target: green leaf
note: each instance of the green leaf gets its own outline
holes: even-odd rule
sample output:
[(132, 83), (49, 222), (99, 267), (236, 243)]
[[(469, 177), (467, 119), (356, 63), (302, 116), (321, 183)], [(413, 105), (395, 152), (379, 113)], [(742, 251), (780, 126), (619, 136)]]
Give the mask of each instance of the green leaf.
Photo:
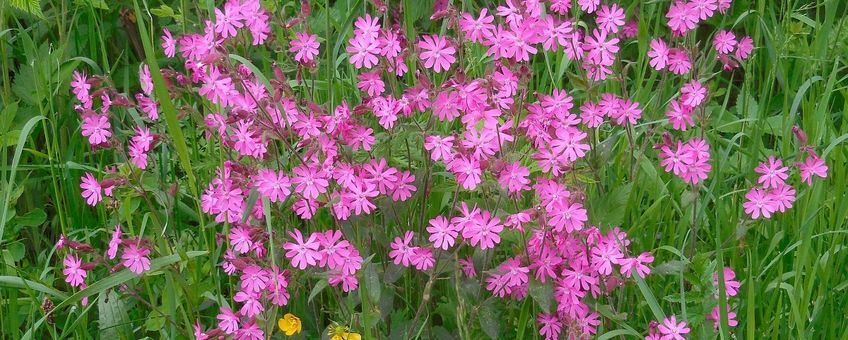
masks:
[(44, 293), (60, 299), (66, 299), (67, 295), (64, 293), (53, 288), (37, 282), (15, 276), (0, 276), (0, 287), (15, 288), (22, 290), (32, 290)]
[(99, 337), (103, 339), (127, 339), (131, 338), (131, 333), (129, 328), (130, 324), (125, 304), (114, 290), (107, 292), (100, 292), (97, 302), (99, 322), (98, 320)]
[(10, 200), (12, 190), (9, 188), (13, 188), (15, 184), (15, 178), (26, 138), (30, 133), (36, 124), (46, 118), (42, 116), (37, 116), (30, 118), (24, 126), (18, 140), (12, 162), (9, 177), (6, 181), (5, 196), (2, 202), (2, 210), (0, 210), (0, 244), (4, 243), (3, 237), (7, 220), (8, 209), (11, 203)]
[(550, 313), (551, 307), (551, 301), (553, 294), (553, 286), (549, 283), (544, 284), (539, 282), (532, 278), (529, 283), (529, 287), (528, 291), (530, 296), (535, 300), (542, 310), (546, 313)]
[(109, 10), (109, 8), (105, 1), (106, 0), (76, 0), (77, 5), (87, 5), (92, 7), (92, 8), (104, 10)]
[(41, 5), (39, 0), (9, 0), (9, 4), (14, 8), (23, 12), (43, 19), (44, 17), (43, 13), (41, 9)]
[(314, 286), (309, 295), (307, 301), (307, 303), (311, 302), (315, 296), (316, 296), (324, 289), (328, 286), (328, 282), (325, 280), (321, 280)]
[(498, 339), (500, 321), (495, 306), (491, 303), (484, 303), (479, 311), (478, 318), (482, 329), (490, 338), (494, 339)]
[(40, 208), (35, 208), (26, 214), (22, 216), (15, 216), (12, 221), (12, 225), (20, 227), (28, 226), (31, 227), (38, 226), (42, 224), (46, 221), (47, 217), (46, 213)]
[(164, 5), (160, 5), (160, 7), (151, 9), (150, 13), (158, 17), (173, 17), (175, 13), (173, 9), (170, 6), (162, 4)]

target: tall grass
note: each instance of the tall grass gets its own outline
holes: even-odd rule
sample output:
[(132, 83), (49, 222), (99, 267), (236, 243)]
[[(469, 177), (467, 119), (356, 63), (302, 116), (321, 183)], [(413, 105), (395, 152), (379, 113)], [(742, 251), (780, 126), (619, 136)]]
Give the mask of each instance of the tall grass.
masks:
[[(158, 69), (169, 62), (156, 53), (158, 27), (197, 27), (197, 18), (208, 17), (214, 1), (118, 2), (42, 0), (40, 14), (27, 14), (13, 1), (0, 4), (0, 194), (0, 332), (3, 338), (190, 338), (195, 319), (213, 325), (218, 304), (224, 304), (237, 280), (220, 274), (222, 247), (215, 242), (219, 228), (200, 212), (200, 192), (226, 158), (221, 149), (202, 141), (202, 117), (179, 118), (179, 107), (171, 103)], [(600, 326), (600, 339), (642, 337), (648, 322), (674, 313), (698, 328), (692, 338), (729, 337), (752, 339), (847, 339), (848, 253), (844, 252), (848, 231), (848, 147), (848, 18), (848, 7), (843, 1), (737, 0), (725, 26), (745, 31), (759, 43), (754, 58), (732, 74), (718, 74), (724, 92), (714, 93), (709, 110), (713, 121), (703, 132), (723, 144), (713, 145), (713, 170), (707, 185), (696, 191), (664, 172), (654, 160), (631, 156), (631, 145), (624, 133), (599, 134), (592, 174), (580, 174), (596, 184), (587, 193), (590, 213), (606, 225), (621, 225), (633, 241), (656, 256), (654, 273), (631, 289), (616, 291), (607, 304), (591, 306), (609, 320)], [(277, 318), (289, 311), (304, 319), (302, 338), (317, 338), (331, 320), (359, 322), (364, 338), (539, 338), (534, 319), (546, 303), (531, 286), (528, 300), (510, 304), (487, 298), (486, 292), (454, 280), (415, 275), (390, 266), (387, 254), (362, 251), (374, 257), (366, 259), (358, 293), (343, 295), (321, 283), (295, 291), (287, 310), (273, 310)], [(138, 86), (136, 76), (141, 61), (151, 65), (165, 123), (158, 133), (169, 136), (170, 144), (159, 160), (158, 174), (139, 176), (137, 185), (150, 193), (123, 197), (118, 216), (85, 205), (80, 196), (79, 179), (84, 172), (98, 173), (120, 157), (110, 152), (93, 153), (81, 133), (69, 88), (72, 70), (82, 67), (111, 78), (126, 94)], [(800, 192), (795, 207), (771, 220), (749, 220), (741, 207), (758, 162), (773, 154), (794, 155), (792, 126), (801, 127), (829, 165), (829, 177)], [(150, 274), (138, 278), (125, 269), (101, 278), (76, 292), (68, 290), (54, 246), (60, 234), (81, 240), (108, 242), (111, 227), (118, 223), (154, 237), (163, 253), (153, 261)], [(353, 20), (373, 4), (365, 0), (312, 1), (312, 28), (323, 40), (321, 67), (300, 80), (288, 80), (298, 95), (331, 106), (358, 96), (355, 70), (346, 62), (343, 48)], [(435, 173), (428, 197), (415, 196), (412, 208), (396, 216), (387, 205), (381, 226), (356, 233), (358, 246), (369, 248), (371, 238), (394, 235), (395, 223), (448, 210), (454, 192), (443, 174)], [(646, 105), (644, 127), (657, 124), (666, 103), (659, 102), (678, 90), (679, 85), (659, 78), (642, 59), (631, 61), (631, 82), (645, 85), (631, 97)], [(740, 325), (720, 328), (716, 333), (703, 317), (714, 306), (708, 289), (713, 273), (724, 267), (733, 267), (743, 288), (736, 298), (717, 301), (734, 307)], [(586, 90), (576, 74), (581, 69), (558, 53), (537, 54), (531, 65), (537, 82), (531, 87), (541, 93), (556, 88)], [(428, 166), (414, 134), (387, 135), (394, 142), (372, 152), (395, 163)], [(406, 33), (446, 30), (429, 21), (433, 1), (403, 1)], [(662, 26), (669, 1), (621, 1), (646, 28)], [(273, 62), (286, 66), (284, 58), (268, 53), (247, 58), (231, 54), (234, 66), (251, 60), (255, 72), (273, 80)], [(462, 66), (467, 74), (481, 74), (487, 65), (480, 59)], [(292, 13), (300, 4), (268, 1), (278, 13)], [(641, 36), (629, 48), (644, 56), (650, 37)], [(111, 292), (126, 282), (135, 282), (137, 290), (119, 297)], [(303, 222), (267, 219), (268, 230)], [(460, 1), (468, 11), (488, 5), (486, 1)], [(138, 119), (138, 112), (127, 112), (124, 120)], [(182, 179), (189, 187), (169, 188)], [(85, 297), (91, 300), (87, 307), (77, 303)], [(52, 312), (44, 309), (45, 301), (52, 301)], [(617, 84), (607, 82), (605, 90), (614, 90)], [(401, 226), (419, 232), (420, 225)], [(493, 193), (481, 200), (496, 201)]]

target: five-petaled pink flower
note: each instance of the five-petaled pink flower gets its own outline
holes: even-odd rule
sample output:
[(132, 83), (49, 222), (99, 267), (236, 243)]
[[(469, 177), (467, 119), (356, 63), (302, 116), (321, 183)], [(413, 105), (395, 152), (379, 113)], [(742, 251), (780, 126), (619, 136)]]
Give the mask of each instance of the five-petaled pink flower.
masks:
[(310, 234), (309, 238), (304, 242), (303, 237), (299, 229), (292, 229), (294, 230), (287, 233), (293, 238), (296, 243), (286, 242), (282, 247), (287, 250), (285, 256), (292, 260), (292, 266), (302, 270), (307, 268), (307, 266), (314, 266), (321, 257), (321, 255), (318, 251), (319, 245), (316, 234)]
[(295, 53), (295, 60), (302, 63), (309, 63), (314, 61), (319, 52), (318, 48), (320, 45), (317, 40), (317, 36), (304, 32), (297, 32), (294, 39), (290, 41), (291, 46), (289, 50), (290, 52)]
[(139, 246), (135, 243), (131, 243), (125, 247), (122, 256), (122, 262), (123, 266), (129, 269), (132, 273), (140, 274), (150, 269), (151, 262), (148, 257), (150, 251), (148, 248)]
[(81, 268), (82, 262), (80, 259), (73, 255), (69, 254), (65, 258), (63, 262), (64, 266), (63, 273), (65, 276), (65, 281), (69, 284), (74, 287), (78, 287), (84, 284), (84, 280), (87, 276), (87, 271)]
[(424, 62), (424, 67), (430, 69), (437, 73), (448, 70), (452, 64), (456, 61), (454, 54), (456, 51), (452, 45), (445, 37), (437, 35), (426, 35), (422, 37), (417, 46), (423, 51), (418, 55)]

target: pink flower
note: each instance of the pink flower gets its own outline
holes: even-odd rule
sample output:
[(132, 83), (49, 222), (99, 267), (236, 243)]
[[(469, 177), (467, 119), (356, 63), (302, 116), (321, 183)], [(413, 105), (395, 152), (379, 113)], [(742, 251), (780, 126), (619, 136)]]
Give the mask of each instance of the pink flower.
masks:
[(554, 203), (552, 211), (549, 211), (550, 217), (548, 224), (552, 226), (557, 233), (563, 230), (569, 232), (582, 230), (588, 218), (587, 212), (581, 203), (572, 203), (562, 200)]
[(550, 143), (551, 150), (562, 157), (568, 162), (573, 162), (580, 158), (584, 157), (590, 146), (584, 141), (587, 136), (586, 133), (574, 127), (556, 128), (556, 139), (552, 140)]
[[(720, 308), (721, 307), (717, 306), (712, 309), (710, 313), (705, 319), (713, 321), (714, 329), (718, 330), (720, 326), (721, 322)], [(736, 319), (737, 314), (731, 310), (730, 305), (726, 305), (726, 309), (728, 321), (728, 327), (734, 327), (738, 325), (738, 321)]]
[(314, 61), (319, 52), (318, 48), (320, 45), (317, 40), (317, 36), (309, 34), (305, 32), (297, 32), (295, 35), (295, 39), (290, 41), (291, 46), (289, 50), (290, 52), (295, 53), (295, 60), (302, 63), (310, 63)]
[(63, 262), (64, 266), (63, 273), (65, 276), (65, 281), (69, 284), (74, 287), (78, 287), (84, 284), (84, 280), (87, 276), (87, 271), (81, 268), (82, 261), (73, 255), (69, 254), (65, 257)]
[(107, 140), (112, 134), (110, 130), (111, 126), (108, 116), (106, 115), (86, 114), (83, 119), (82, 128), (82, 135), (88, 138), (89, 143), (93, 146), (104, 144), (108, 141)]
[(738, 42), (736, 50), (735, 55), (738, 59), (743, 60), (747, 59), (750, 55), (754, 47), (753, 40), (750, 36), (745, 36)]
[(599, 106), (592, 102), (586, 101), (580, 108), (581, 113), (580, 116), (581, 120), (587, 127), (592, 128), (596, 128), (600, 126), (604, 121), (605, 114), (602, 111)]
[(632, 125), (637, 123), (637, 122), (641, 117), (642, 111), (639, 107), (639, 103), (628, 99), (619, 101), (619, 108), (616, 110), (614, 110), (609, 113), (610, 117), (614, 119), (616, 124), (622, 125), (626, 122)]
[(351, 210), (357, 215), (364, 213), (369, 215), (376, 206), (369, 200), (376, 197), (380, 194), (376, 189), (376, 185), (372, 183), (363, 181), (359, 181), (348, 188), (349, 191), (343, 194), (343, 198), (347, 200)]
[(151, 76), (149, 66), (145, 63), (143, 63), (141, 68), (139, 71), (139, 81), (143, 92), (148, 95), (152, 93), (154, 85)]
[(378, 41), (364, 36), (356, 36), (349, 41), (349, 46), (345, 49), (350, 55), (349, 62), (358, 69), (363, 67), (370, 68), (378, 63), (377, 55), (378, 55), (380, 51)]
[(463, 272), (468, 278), (472, 278), (476, 277), (476, 272), (474, 266), (473, 260), (470, 256), (465, 258), (459, 259), (459, 263), (462, 268)]
[(450, 223), (446, 217), (440, 216), (429, 220), (429, 225), (426, 229), (430, 234), (428, 241), (433, 242), (433, 247), (447, 250), (455, 244), (455, 240), (458, 235), (458, 231), (453, 224)]
[(491, 215), (489, 211), (484, 211), (477, 215), (476, 215), (474, 219), (464, 227), (462, 234), (463, 238), (468, 239), (471, 246), (475, 246), (479, 243), (482, 250), (493, 248), (495, 245), (500, 243), (501, 239), (499, 235), (503, 228), (499, 218)]
[(106, 254), (109, 259), (113, 259), (116, 257), (119, 245), (121, 244), (121, 240), (122, 234), (121, 227), (120, 225), (116, 225), (111, 238), (108, 244), (108, 248)]
[(464, 156), (455, 157), (448, 165), (448, 169), (455, 174), (457, 182), (461, 184), (464, 189), (469, 190), (474, 190), (481, 181), (482, 171), (479, 162), (475, 159)]
[(767, 162), (761, 162), (754, 171), (762, 175), (758, 179), (758, 183), (762, 185), (764, 189), (782, 186), (788, 177), (789, 168), (783, 165), (782, 160), (774, 157), (775, 156), (769, 156)]
[(250, 250), (254, 248), (254, 245), (251, 234), (251, 228), (248, 226), (236, 226), (231, 228), (228, 237), (233, 249), (240, 254), (244, 254), (249, 252)]
[(410, 244), (415, 234), (411, 231), (407, 231), (404, 235), (403, 240), (399, 237), (395, 237), (394, 241), (390, 245), (392, 250), (389, 252), (389, 256), (393, 261), (395, 265), (409, 266), (414, 250), (416, 247), (410, 247)]
[(767, 194), (772, 197), (777, 206), (778, 211), (784, 212), (788, 209), (792, 208), (794, 202), (796, 198), (796, 193), (793, 187), (786, 184), (782, 184), (773, 188)]
[(610, 242), (604, 242), (599, 244), (591, 249), (591, 261), (593, 265), (600, 275), (610, 275), (612, 272), (612, 264), (620, 262), (624, 256), (618, 244), (614, 241)]
[(88, 83), (88, 77), (84, 72), (82, 73), (75, 70), (73, 73), (73, 79), (70, 83), (72, 91), (80, 102), (83, 103), (86, 108), (91, 108), (92, 102), (92, 97), (90, 94), (91, 84)]
[(808, 185), (812, 185), (812, 177), (817, 176), (822, 178), (826, 178), (828, 174), (828, 168), (823, 160), (816, 155), (812, 154), (806, 158), (803, 163), (798, 163), (797, 165), (799, 169), (801, 178), (803, 182), (807, 183)]
[(150, 269), (150, 265), (151, 263), (148, 257), (150, 250), (144, 247), (138, 247), (135, 243), (131, 243), (125, 247), (122, 256), (122, 262), (123, 266), (129, 269), (132, 273), (140, 274)]
[(600, 11), (597, 12), (596, 22), (599, 28), (611, 33), (617, 33), (620, 27), (624, 25), (625, 14), (623, 8), (614, 3), (613, 2), (612, 6), (602, 5)]
[(246, 291), (239, 291), (233, 296), (233, 300), (242, 303), (242, 307), (239, 311), (240, 314), (249, 317), (253, 317), (260, 314), (265, 310), (264, 305), (260, 302), (261, 293), (257, 293)]
[(697, 13), (700, 20), (705, 20), (713, 16), (715, 12), (718, 7), (717, 0), (692, 0), (691, 3)]
[(217, 8), (215, 8), (215, 32), (220, 34), (222, 38), (233, 37), (237, 35), (237, 28), (240, 28), (244, 26), (238, 2), (233, 2), (229, 1), (224, 6), (224, 12)]
[(483, 37), (491, 33), (491, 31), (495, 29), (494, 23), (494, 17), (488, 14), (488, 9), (484, 7), (480, 11), (479, 16), (476, 20), (471, 14), (463, 12), (459, 21), (459, 28), (464, 34), (466, 39), (472, 42), (482, 43)]
[(371, 17), (370, 14), (367, 14), (363, 17), (358, 17), (354, 24), (355, 28), (353, 33), (357, 36), (367, 37), (368, 38), (374, 40), (378, 38), (380, 30), (379, 17)]
[(83, 191), (81, 193), (82, 197), (86, 199), (86, 203), (91, 206), (95, 206), (99, 202), (102, 200), (102, 188), (100, 184), (94, 176), (90, 173), (86, 172), (84, 176), (81, 178), (81, 182), (80, 187)]
[(235, 336), (235, 339), (240, 340), (265, 340), (265, 335), (262, 329), (257, 325), (256, 326), (255, 320), (251, 318), (248, 322), (243, 325), (241, 329), (238, 330)]
[(416, 247), (413, 251), (410, 260), (417, 270), (421, 271), (425, 271), (430, 269), (434, 267), (435, 262), (433, 256), (432, 252), (429, 248)]
[(771, 217), (771, 214), (778, 209), (778, 205), (765, 190), (757, 188), (752, 188), (745, 196), (747, 201), (743, 205), (745, 212), (750, 215), (754, 219), (759, 219), (761, 216), (767, 219)]
[(561, 332), (562, 324), (555, 315), (547, 314), (542, 313), (537, 316), (537, 322), (539, 326), (539, 334), (547, 340), (555, 340), (560, 338), (559, 336)]
[(176, 53), (176, 40), (172, 36), (171, 32), (166, 28), (163, 31), (162, 42), (161, 46), (163, 49), (166, 56), (170, 58), (174, 57)]
[[(725, 287), (725, 291), (728, 296), (732, 297), (737, 295), (741, 286), (740, 282), (735, 280), (736, 276), (735, 272), (729, 267), (723, 268), (723, 272)], [(713, 285), (718, 289), (719, 285), (718, 276), (717, 272), (713, 274)]]
[(677, 75), (682, 75), (687, 73), (692, 69), (692, 64), (688, 55), (685, 50), (675, 48), (670, 50), (669, 54), (668, 61), (669, 70), (673, 73)]
[(365, 182), (375, 185), (381, 194), (388, 194), (393, 190), (396, 184), (398, 171), (394, 167), (389, 167), (387, 161), (384, 159), (373, 159), (362, 167), (363, 172), (362, 176)]
[(445, 37), (433, 34), (435, 35), (423, 35), (418, 43), (418, 47), (423, 51), (418, 55), (424, 62), (424, 67), (430, 69), (437, 73), (448, 70), (452, 64), (456, 61), (454, 54), (456, 50)]
[(670, 50), (664, 40), (657, 38), (650, 41), (650, 50), (647, 55), (650, 59), (649, 65), (658, 71), (664, 69), (665, 69), (669, 62), (669, 56)]
[(380, 72), (367, 72), (356, 76), (359, 81), (357, 84), (357, 88), (362, 91), (364, 91), (370, 96), (375, 96), (379, 95), (383, 93), (385, 89), (385, 85), (380, 76)]
[(247, 292), (260, 293), (269, 285), (271, 278), (267, 271), (256, 265), (250, 265), (243, 269), (240, 285), (241, 289)]
[(723, 30), (718, 32), (715, 36), (713, 40), (713, 45), (717, 52), (721, 54), (728, 54), (732, 52), (737, 44), (736, 38), (733, 33), (728, 31)]
[(600, 3), (600, 0), (578, 0), (578, 5), (580, 6), (581, 10), (585, 12), (590, 14), (596, 11)]
[(684, 335), (690, 333), (690, 328), (687, 327), (687, 323), (683, 321), (678, 322), (676, 317), (677, 316), (673, 315), (668, 318), (664, 319), (658, 326), (659, 333), (662, 335), (661, 340), (685, 340)]
[(681, 105), (680, 101), (676, 100), (671, 100), (669, 108), (666, 114), (667, 118), (668, 116), (669, 121), (672, 125), (673, 129), (677, 130), (686, 131), (690, 127), (694, 126), (694, 123), (692, 115), (692, 110), (691, 106)]
[(524, 190), (530, 189), (529, 185), (530, 181), (527, 177), (530, 175), (530, 171), (519, 162), (515, 162), (507, 165), (505, 167), (500, 173), (498, 180), (499, 184), (510, 193), (518, 193)]
[(314, 166), (300, 165), (293, 168), (295, 176), (291, 181), (295, 186), (295, 191), (302, 194), (304, 198), (313, 200), (318, 198), (320, 194), (327, 192), (327, 188), (329, 184), (326, 173), (322, 170), (318, 169)]
[(208, 74), (203, 76), (203, 85), (198, 91), (198, 93), (204, 96), (212, 102), (225, 107), (231, 103), (238, 93), (234, 86), (231, 78), (220, 71), (218, 67), (213, 65), (208, 67)]
[(394, 201), (404, 201), (410, 198), (413, 192), (417, 190), (416, 186), (411, 183), (415, 183), (415, 177), (412, 173), (408, 171), (404, 171), (400, 176), (393, 191), (391, 193), (391, 199)]
[(218, 328), (225, 332), (227, 334), (234, 334), (239, 328), (239, 316), (230, 309), (226, 307), (220, 307), (220, 313), (215, 318), (220, 321), (218, 323)]
[(693, 4), (682, 1), (675, 1), (670, 7), (666, 15), (668, 25), (677, 35), (682, 35), (695, 28), (699, 19), (699, 14), (697, 9)]
[[(390, 59), (397, 59), (402, 51), (401, 42), (397, 34), (393, 31), (384, 31), (380, 37), (378, 41), (380, 45), (380, 55)], [(403, 62), (399, 62), (398, 64), (403, 64)]]
[(681, 103), (686, 106), (693, 108), (697, 107), (702, 104), (707, 97), (707, 89), (696, 79), (694, 79), (684, 85), (681, 89)]
[(319, 251), (321, 256), (319, 260), (319, 266), (334, 269), (341, 266), (350, 255), (349, 246), (350, 248), (350, 243), (345, 240), (341, 240), (342, 236), (341, 231), (335, 230), (327, 230), (326, 232), (318, 233), (318, 239), (320, 247)]
[(287, 250), (285, 257), (291, 259), (293, 267), (298, 268), (302, 270), (307, 268), (307, 266), (313, 266), (317, 264), (317, 260), (321, 259), (321, 254), (318, 252), (319, 246), (317, 239), (317, 234), (312, 233), (306, 241), (303, 240), (303, 236), (299, 229), (292, 229), (294, 230), (287, 233), (294, 239), (296, 243), (286, 242), (282, 247)]
[(261, 197), (267, 198), (271, 202), (283, 202), (291, 193), (291, 181), (285, 174), (283, 171), (276, 171), (269, 169), (260, 169), (257, 174), (253, 176), (253, 183)]
[(624, 276), (629, 278), (633, 274), (634, 270), (640, 278), (645, 278), (649, 274), (651, 270), (646, 264), (650, 264), (654, 261), (654, 257), (648, 252), (645, 252), (634, 258), (624, 258), (620, 260), (617, 264), (621, 265), (620, 271)]

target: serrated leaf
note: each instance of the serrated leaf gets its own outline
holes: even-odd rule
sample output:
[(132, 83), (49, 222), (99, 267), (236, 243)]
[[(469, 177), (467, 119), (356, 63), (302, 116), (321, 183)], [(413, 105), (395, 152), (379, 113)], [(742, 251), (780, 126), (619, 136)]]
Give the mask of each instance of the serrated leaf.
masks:
[(41, 5), (39, 0), (9, 0), (9, 4), (14, 8), (28, 14), (33, 15), (40, 18), (44, 18), (43, 13), (41, 9)]

